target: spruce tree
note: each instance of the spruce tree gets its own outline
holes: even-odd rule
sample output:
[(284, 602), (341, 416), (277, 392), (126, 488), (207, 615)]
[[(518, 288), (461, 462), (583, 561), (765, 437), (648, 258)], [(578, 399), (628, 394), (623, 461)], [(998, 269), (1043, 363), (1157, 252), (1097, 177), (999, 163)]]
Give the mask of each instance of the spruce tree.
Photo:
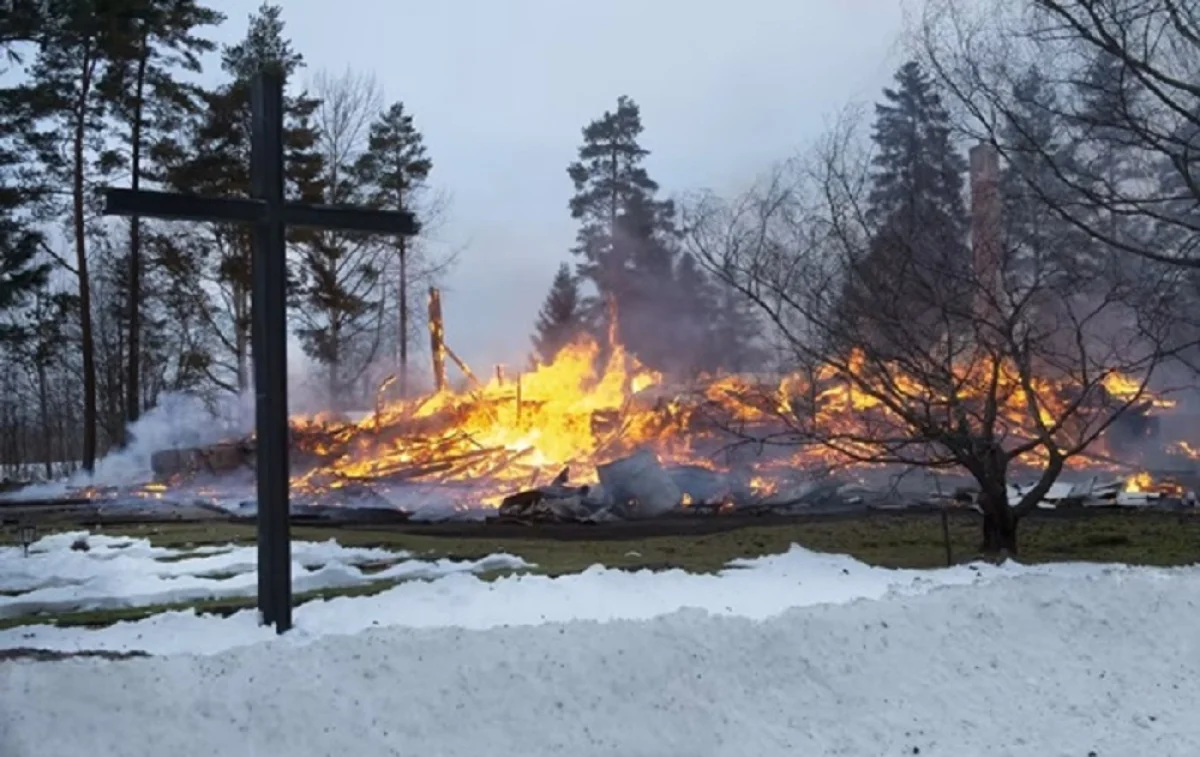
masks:
[[(845, 297), (847, 317), (846, 338), (872, 340), (879, 349), (891, 349), (910, 339), (913, 324), (928, 323), (930, 339), (940, 338), (932, 325), (949, 304), (969, 300), (975, 285), (970, 279), (971, 260), (967, 246), (968, 221), (964, 199), (965, 158), (953, 144), (949, 116), (933, 83), (917, 62), (904, 63), (896, 75), (897, 87), (884, 89), (884, 101), (876, 105), (876, 118), (872, 137), (876, 147), (867, 212), (874, 234), (865, 255), (857, 261)], [(875, 334), (858, 335), (854, 313), (870, 312)]]
[[(1121, 203), (1112, 201), (1126, 194), (1128, 182), (1141, 180), (1140, 150), (1129, 142), (1130, 129), (1137, 133), (1143, 129), (1140, 103), (1146, 96), (1145, 87), (1128, 63), (1116, 56), (1100, 52), (1089, 63), (1083, 77), (1074, 84), (1081, 105), (1073, 115), (1088, 149), (1078, 151), (1079, 158), (1073, 166), (1079, 184), (1090, 197), (1084, 196), (1078, 204), (1084, 209), (1091, 207), (1090, 212), (1077, 212), (1085, 224), (1095, 225), (1108, 239), (1137, 238), (1151, 230), (1144, 216), (1114, 212), (1113, 208)], [(1093, 255), (1112, 258), (1111, 251), (1098, 250)]]
[[(1193, 113), (1178, 117), (1156, 160), (1154, 178), (1160, 203), (1161, 220), (1150, 227), (1145, 236), (1147, 247), (1167, 251), (1174, 250), (1183, 256), (1195, 257), (1200, 244), (1196, 229), (1200, 229), (1200, 149), (1200, 103), (1196, 103)], [(1185, 314), (1200, 312), (1200, 268), (1183, 269), (1177, 282), (1179, 312)], [(1200, 346), (1200, 321), (1193, 316), (1180, 318), (1179, 330), (1189, 336), (1179, 339)], [(1200, 366), (1200, 347), (1192, 347), (1186, 360), (1191, 366)], [(1117, 255), (1117, 263), (1143, 265), (1141, 261), (1126, 255)]]
[(578, 280), (566, 262), (559, 266), (546, 298), (538, 314), (532, 339), (536, 360), (543, 364), (550, 364), (562, 349), (578, 337), (583, 331), (581, 300)]
[(676, 286), (674, 310), (677, 316), (671, 328), (671, 338), (677, 348), (670, 356), (676, 375), (693, 375), (698, 372), (745, 372), (760, 367), (765, 357), (761, 344), (762, 328), (755, 315), (750, 301), (725, 280), (703, 269), (692, 254), (685, 252), (677, 259), (675, 275)]
[(649, 365), (662, 368), (674, 348), (666, 337), (673, 315), (671, 311), (674, 266), (675, 210), (673, 203), (656, 199), (658, 184), (650, 178), (642, 163), (650, 153), (637, 142), (643, 130), (639, 108), (629, 97), (619, 97), (616, 110), (608, 112), (582, 129), (583, 145), (579, 148), (578, 159), (567, 168), (576, 191), (569, 204), (572, 217), (580, 222), (574, 253), (582, 258), (577, 272), (594, 286), (596, 295), (584, 299), (584, 309), (591, 328), (600, 336), (607, 328), (604, 318), (610, 299), (616, 307), (618, 336), (630, 351)]
[[(370, 206), (388, 210), (416, 212), (416, 194), (426, 185), (433, 166), (420, 131), (416, 128), (413, 118), (401, 102), (395, 102), (371, 125), (367, 147), (355, 166), (354, 179), (365, 186)], [(402, 395), (407, 395), (410, 345), (410, 320), (413, 304), (410, 238), (399, 236), (391, 240), (390, 255), (395, 265), (384, 267), (394, 270), (396, 275), (397, 330), (396, 343)]]
[(1061, 209), (1068, 206), (1077, 193), (1060, 177), (1063, 171), (1071, 172), (1077, 163), (1077, 143), (1065, 134), (1059, 115), (1062, 111), (1056, 92), (1040, 69), (1033, 66), (1013, 84), (1013, 105), (999, 129), (999, 138), (1006, 160), (1001, 172), (1000, 193), (1004, 207), (1003, 222), (1011, 283), (1020, 286), (1036, 277), (1046, 281), (1049, 275), (1064, 283), (1067, 278), (1083, 283), (1097, 274), (1097, 264), (1090, 252), (1093, 247), (1089, 240), (1061, 215)]
[(736, 373), (751, 371), (761, 368), (767, 357), (767, 351), (763, 342), (764, 328), (757, 315), (755, 306), (738, 289), (723, 281), (719, 281), (716, 287), (716, 310), (714, 314), (714, 326), (711, 342), (717, 356), (715, 363), (716, 367), (725, 371)]
[(677, 376), (714, 371), (721, 366), (722, 359), (721, 350), (724, 345), (718, 345), (713, 338), (716, 330), (718, 297), (716, 288), (705, 270), (700, 268), (695, 259), (690, 253), (681, 254), (675, 266), (672, 309), (674, 318), (670, 336), (674, 349), (666, 357), (670, 361), (669, 370)]
[(877, 226), (895, 225), (906, 233), (916, 234), (922, 221), (946, 227), (949, 245), (961, 241), (966, 229), (966, 215), (963, 198), (964, 178), (967, 169), (966, 160), (953, 143), (949, 116), (931, 79), (914, 60), (902, 65), (896, 76), (897, 88), (884, 88), (884, 101), (875, 105), (876, 118), (872, 138), (878, 151), (873, 158), (872, 189), (869, 195), (869, 211)]

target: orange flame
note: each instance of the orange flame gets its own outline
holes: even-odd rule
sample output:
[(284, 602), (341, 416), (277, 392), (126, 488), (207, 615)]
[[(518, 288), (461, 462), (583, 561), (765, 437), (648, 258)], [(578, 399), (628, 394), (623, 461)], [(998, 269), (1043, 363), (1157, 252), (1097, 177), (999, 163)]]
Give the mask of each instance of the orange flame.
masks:
[[(1063, 445), (1078, 428), (1062, 421), (1078, 398), (1068, 388), (1042, 377), (1023, 380), (1014, 367), (978, 359), (924, 381), (890, 364), (869, 363), (861, 351), (853, 351), (844, 362), (768, 380), (746, 376), (699, 377), (694, 387), (665, 386), (663, 376), (641, 364), (621, 346), (610, 323), (608, 345), (583, 337), (563, 349), (553, 361), (513, 378), (497, 377), (461, 390), (447, 388), (421, 399), (382, 403), (375, 415), (353, 424), (297, 420), (298, 443), (316, 461), (292, 482), (298, 489), (337, 488), (351, 481), (393, 478), (404, 480), (488, 482), (495, 487), (490, 502), (513, 490), (543, 484), (570, 465), (575, 483), (586, 483), (595, 466), (648, 446), (665, 462), (720, 467), (699, 450), (720, 445), (731, 427), (748, 430), (782, 424), (817, 431), (827, 442), (801, 444), (758, 464), (750, 488), (765, 494), (775, 489), (767, 474), (774, 468), (799, 468), (869, 459), (880, 450), (874, 439), (912, 434), (913, 418), (918, 416), (952, 429), (971, 422), (989, 400), (996, 402), (998, 435), (1007, 440), (1050, 437)], [(1112, 402), (1149, 401), (1155, 407), (1171, 407), (1174, 403), (1147, 394), (1143, 382), (1111, 372), (1101, 382), (1111, 402), (1097, 413), (1111, 412)], [(1035, 448), (1022, 461), (1037, 466), (1040, 452)], [(1080, 424), (1089, 421), (1088, 412), (1076, 411)]]

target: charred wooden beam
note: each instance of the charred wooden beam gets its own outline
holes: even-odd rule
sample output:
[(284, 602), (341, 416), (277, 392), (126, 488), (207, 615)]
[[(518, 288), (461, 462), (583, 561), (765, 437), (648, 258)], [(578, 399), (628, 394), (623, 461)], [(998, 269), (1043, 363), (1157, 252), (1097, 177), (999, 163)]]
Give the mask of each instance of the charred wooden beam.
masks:
[(443, 342), (443, 348), (445, 352), (458, 367), (465, 377), (474, 385), (478, 387), (482, 386), (482, 382), (474, 375), (467, 363), (463, 360), (447, 345)]
[(207, 447), (159, 450), (151, 455), (151, 470), (159, 481), (181, 475), (194, 475), (199, 473), (222, 474), (245, 468), (253, 464), (254, 460), (253, 452), (246, 443), (232, 442), (213, 445)]
[(444, 325), (440, 297), (440, 291), (435, 287), (429, 287), (428, 314), (432, 362), (435, 390), (441, 393), (446, 387), (446, 372), (445, 361), (446, 355), (444, 337)]

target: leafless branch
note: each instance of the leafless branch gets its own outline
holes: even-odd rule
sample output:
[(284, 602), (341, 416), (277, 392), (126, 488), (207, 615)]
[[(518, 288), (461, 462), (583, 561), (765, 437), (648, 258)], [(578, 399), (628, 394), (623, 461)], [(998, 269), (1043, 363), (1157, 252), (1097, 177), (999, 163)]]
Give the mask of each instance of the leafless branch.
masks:
[[(755, 407), (759, 425), (750, 428), (739, 418), (742, 437), (764, 444), (821, 445), (839, 461), (964, 468), (997, 502), (1007, 502), (1006, 479), (1012, 468), (1035, 474), (1036, 484), (1011, 505), (1017, 516), (1035, 507), (1071, 460), (1102, 447), (1115, 423), (1146, 405), (1156, 370), (1195, 341), (1179, 336), (1172, 293), (1177, 291), (1182, 269), (1150, 263), (1120, 267), (1081, 283), (1069, 251), (1049, 255), (1078, 239), (1059, 227), (1039, 228), (1039, 239), (997, 227), (990, 238), (999, 248), (994, 270), (982, 263), (966, 266), (948, 256), (968, 254), (959, 243), (919, 234), (917, 239), (878, 224), (864, 209), (870, 156), (852, 116), (805, 156), (779, 166), (746, 192), (729, 200), (703, 193), (686, 203), (686, 245), (702, 264), (756, 303), (791, 351), (793, 374), (778, 386), (743, 387), (743, 401)], [(886, 243), (887, 258), (871, 253)], [(941, 258), (931, 249), (951, 250)]]

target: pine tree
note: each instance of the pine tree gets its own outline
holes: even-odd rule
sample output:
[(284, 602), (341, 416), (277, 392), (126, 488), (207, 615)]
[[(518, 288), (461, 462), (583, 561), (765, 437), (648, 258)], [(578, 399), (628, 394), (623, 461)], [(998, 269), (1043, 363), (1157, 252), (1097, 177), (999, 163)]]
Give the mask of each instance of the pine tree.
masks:
[[(4, 10), (3, 23), (0, 28), (0, 63), (17, 64), (22, 62), (23, 57), (17, 48), (20, 44), (36, 40), (49, 23), (50, 6), (46, 2), (30, 2), (26, 0), (16, 0), (7, 4)], [(0, 74), (5, 72), (6, 68), (0, 68)]]
[[(251, 111), (250, 96), (254, 76), (262, 69), (276, 69), (287, 81), (304, 63), (285, 36), (280, 7), (264, 3), (250, 18), (246, 39), (222, 49), (222, 69), (233, 78), (227, 84), (203, 95), (203, 115), (188, 128), (184, 139), (163, 139), (152, 150), (168, 185), (178, 191), (219, 196), (249, 195), (250, 186), (249, 165)], [(179, 284), (202, 289), (207, 280), (219, 288), (228, 311), (209, 318), (217, 330), (217, 340), (231, 356), (232, 380), (220, 379), (224, 387), (241, 392), (250, 386), (251, 272), (252, 250), (250, 230), (242, 225), (217, 224), (205, 226), (201, 234), (191, 236), (163, 254), (171, 260), (170, 269), (188, 275)], [(321, 156), (315, 152), (316, 137), (311, 120), (317, 103), (302, 92), (299, 96), (285, 96), (284, 108), (285, 190), (290, 198), (319, 203), (323, 195)], [(313, 231), (289, 229), (288, 242), (293, 246), (311, 242)], [(293, 293), (299, 285), (297, 270), (289, 269), (289, 288)]]
[(581, 223), (574, 252), (582, 258), (577, 271), (596, 288), (596, 295), (584, 299), (584, 312), (594, 332), (607, 330), (602, 317), (610, 300), (616, 305), (617, 333), (624, 345), (647, 365), (663, 367), (674, 348), (665, 337), (674, 316), (670, 311), (671, 298), (663, 295), (674, 290), (674, 269), (675, 209), (672, 202), (655, 199), (658, 187), (641, 164), (649, 153), (637, 141), (643, 130), (639, 108), (629, 97), (619, 97), (617, 107), (583, 129), (583, 144), (578, 151), (579, 159), (567, 168), (576, 192), (569, 205), (572, 217)]
[[(872, 137), (876, 147), (867, 216), (875, 232), (865, 256), (858, 260), (844, 299), (849, 319), (846, 331), (848, 338), (855, 339), (854, 312), (871, 312), (876, 333), (861, 338), (874, 340), (881, 349), (895, 347), (901, 333), (910, 334), (912, 324), (935, 320), (945, 303), (968, 300), (972, 289), (964, 191), (965, 159), (952, 142), (949, 116), (933, 83), (917, 62), (907, 62), (896, 74), (897, 87), (884, 89), (884, 102), (876, 104), (876, 119)], [(935, 328), (927, 330), (931, 338), (938, 338)], [(886, 318), (877, 317), (886, 309)]]
[(12, 187), (0, 185), (0, 314), (7, 316), (0, 326), (0, 342), (9, 343), (21, 340), (27, 336), (29, 330), (21, 324), (22, 318), (13, 318), (16, 312), (26, 304), (29, 297), (37, 293), (46, 283), (52, 266), (40, 257), (41, 235), (33, 226), (22, 218), (20, 192)]
[[(29, 338), (21, 342), (19, 352), (26, 364), (32, 368), (37, 400), (41, 442), (39, 452), (46, 466), (46, 475), (49, 480), (54, 474), (51, 462), (54, 458), (65, 459), (66, 455), (62, 453), (57, 454), (50, 448), (53, 431), (51, 417), (51, 388), (53, 367), (62, 365), (70, 351), (71, 340), (67, 332), (67, 325), (77, 320), (78, 303), (76, 297), (66, 292), (51, 292), (47, 286), (35, 291), (28, 313), (30, 326)], [(60, 436), (60, 442), (66, 443)]]
[(38, 53), (30, 68), (30, 82), (25, 91), (34, 125), (23, 137), (38, 160), (44, 181), (67, 188), (65, 207), (58, 207), (59, 195), (47, 193), (48, 212), (69, 218), (74, 258), (73, 268), (78, 280), (81, 367), (83, 383), (83, 439), (81, 459), (84, 469), (93, 470), (97, 453), (97, 381), (89, 267), (89, 239), (96, 235), (90, 223), (94, 213), (91, 206), (92, 192), (98, 183), (106, 182), (120, 162), (119, 155), (106, 145), (108, 106), (100, 87), (115, 29), (114, 18), (108, 7), (92, 0), (65, 0), (47, 5), (47, 16), (39, 38)]
[[(368, 188), (368, 203), (377, 208), (416, 213), (416, 195), (426, 185), (433, 166), (420, 132), (402, 102), (395, 102), (371, 125), (367, 148), (355, 166), (354, 178)], [(397, 354), (402, 396), (407, 395), (409, 378), (410, 326), (414, 298), (410, 238), (398, 235), (391, 242), (391, 258), (396, 272)]]
[(282, 18), (282, 6), (272, 4), (264, 0), (255, 13), (250, 16), (247, 33), (243, 40), (233, 45), (225, 47), (222, 52), (222, 68), (238, 83), (250, 83), (261, 70), (274, 69), (286, 79), (296, 72), (304, 64), (302, 55), (294, 50), (290, 40), (285, 35), (285, 23)]
[(45, 188), (30, 184), (27, 178), (21, 176), (24, 165), (18, 140), (19, 134), (26, 125), (22, 118), (21, 91), (15, 88), (0, 89), (0, 316), (4, 316), (0, 328), (0, 343), (12, 346), (30, 336), (28, 324), (18, 313), (31, 297), (45, 285), (51, 268), (49, 263), (39, 258), (43, 238), (32, 212), (33, 205)]
[(550, 364), (563, 348), (579, 337), (583, 330), (581, 303), (578, 278), (573, 275), (568, 264), (562, 263), (553, 280), (548, 294), (539, 312), (535, 326), (535, 333), (532, 339), (536, 360), (543, 364)]
[[(109, 64), (100, 87), (114, 104), (113, 114), (124, 128), (123, 140), (127, 149), (131, 188), (138, 189), (147, 171), (146, 152), (149, 146), (179, 127), (182, 117), (199, 110), (198, 91), (180, 80), (180, 71), (200, 72), (200, 55), (215, 49), (215, 44), (194, 34), (197, 28), (216, 25), (225, 19), (222, 15), (191, 0), (123, 0), (129, 5), (118, 18), (120, 25), (109, 44)], [(134, 217), (129, 220), (128, 265), (127, 299), (124, 315), (112, 314), (126, 329), (125, 415), (128, 422), (137, 421), (144, 397), (141, 390), (144, 314), (147, 304), (143, 282), (144, 261), (141, 219)]]
[(95, 247), (92, 259), (92, 289), (93, 319), (97, 348), (96, 363), (97, 367), (99, 408), (98, 421), (102, 439), (118, 441), (124, 426), (125, 370), (125, 358), (127, 351), (125, 320), (128, 297), (128, 251), (120, 244), (107, 239)]

